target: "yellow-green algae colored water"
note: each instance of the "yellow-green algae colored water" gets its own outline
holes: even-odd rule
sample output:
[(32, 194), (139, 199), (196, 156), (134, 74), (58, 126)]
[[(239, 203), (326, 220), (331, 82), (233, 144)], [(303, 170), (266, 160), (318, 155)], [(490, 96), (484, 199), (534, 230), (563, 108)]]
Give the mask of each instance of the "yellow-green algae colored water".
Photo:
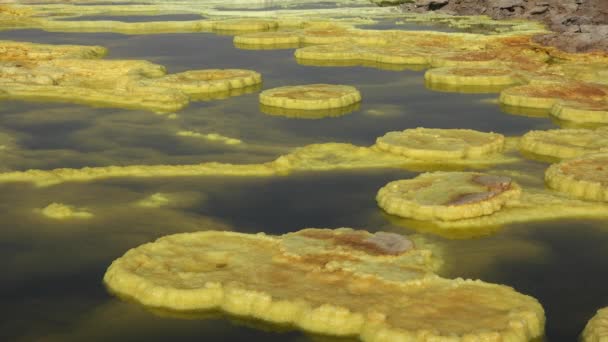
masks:
[[(392, 180), (415, 177), (418, 173), (395, 169), (300, 172), (281, 177), (225, 177), (217, 176), (139, 179), (120, 178), (82, 183), (65, 183), (42, 188), (25, 183), (0, 183), (0, 258), (4, 273), (0, 287), (3, 295), (0, 325), (2, 340), (21, 341), (141, 340), (272, 341), (321, 341), (348, 340), (307, 334), (298, 330), (229, 317), (216, 313), (178, 314), (166, 312), (153, 312), (111, 296), (100, 282), (107, 266), (127, 250), (165, 235), (211, 229), (281, 234), (307, 227), (352, 227), (375, 231), (382, 230), (406, 234), (421, 232), (445, 249), (445, 265), (439, 275), (477, 279), (512, 286), (518, 291), (537, 298), (546, 310), (546, 341), (574, 341), (595, 311), (608, 304), (608, 279), (604, 271), (608, 265), (608, 219), (579, 219), (515, 224), (482, 232), (470, 239), (450, 239), (383, 213), (374, 200), (377, 190)], [(343, 142), (366, 146), (387, 132), (422, 126), (436, 128), (466, 128), (519, 136), (530, 130), (559, 128), (549, 117), (503, 109), (492, 101), (498, 94), (468, 94), (431, 91), (424, 86), (423, 70), (386, 70), (362, 67), (319, 67), (297, 64), (292, 50), (244, 50), (233, 47), (232, 36), (200, 33), (125, 35), (114, 33), (64, 33), (25, 29), (0, 31), (0, 39), (55, 44), (101, 45), (109, 49), (108, 59), (143, 59), (166, 66), (170, 73), (207, 68), (240, 68), (258, 71), (264, 76), (263, 89), (295, 84), (337, 83), (355, 86), (363, 95), (363, 102), (352, 113), (310, 121), (266, 114), (259, 109), (257, 89), (246, 95), (196, 102), (171, 116), (144, 111), (94, 107), (67, 103), (3, 100), (0, 104), (0, 171), (122, 165), (192, 164), (210, 161), (233, 163), (264, 163), (289, 152), (292, 148), (314, 143)], [(517, 179), (524, 185), (540, 185), (547, 162), (523, 160), (517, 163), (497, 166), (494, 170), (525, 175)], [(55, 202), (70, 206), (74, 211), (92, 213), (64, 219), (44, 216), (44, 209)], [(236, 138), (241, 143), (226, 143)], [(178, 134), (185, 131), (200, 134)]]

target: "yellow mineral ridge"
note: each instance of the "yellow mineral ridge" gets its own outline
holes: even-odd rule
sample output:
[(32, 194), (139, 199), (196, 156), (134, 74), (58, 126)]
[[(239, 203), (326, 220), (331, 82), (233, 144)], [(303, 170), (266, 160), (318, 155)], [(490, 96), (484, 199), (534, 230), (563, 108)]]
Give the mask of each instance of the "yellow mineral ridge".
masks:
[(390, 132), (381, 137), (377, 138), (375, 146), (381, 150), (410, 157), (415, 159), (428, 160), (475, 158), (490, 154), (503, 152), (505, 139), (503, 135), (495, 133), (487, 133), (465, 129), (433, 129), (420, 127), (413, 129), (407, 129), (403, 131)]
[(361, 101), (361, 93), (354, 87), (345, 85), (323, 84), (308, 84), (310, 85), (287, 86), (270, 89), (262, 91), (259, 96), (260, 103), (266, 106), (290, 109), (311, 110), (317, 110), (337, 108), (350, 106)]
[(256, 235), (216, 231), (171, 235), (133, 249), (112, 263), (103, 279), (112, 292), (131, 298), (146, 306), (175, 310), (196, 310), (219, 309), (230, 314), (245, 316), (281, 324), (290, 324), (311, 332), (343, 336), (357, 336), (365, 341), (479, 340), (528, 341), (544, 334), (544, 313), (540, 304), (533, 298), (519, 293), (507, 286), (485, 283), (479, 280), (445, 279), (433, 274), (437, 266), (437, 256), (422, 241), (391, 233), (371, 233), (342, 228), (337, 230), (307, 229), (281, 236)]
[(599, 152), (604, 149), (608, 151), (608, 127), (595, 129), (561, 129), (542, 131), (531, 131), (525, 134), (520, 140), (520, 151), (562, 159), (578, 157), (588, 153)]
[(97, 59), (105, 54), (105, 49), (97, 47), (34, 44), (8, 41), (0, 41), (0, 98), (35, 100), (69, 101), (87, 104), (151, 110), (158, 112), (174, 112), (186, 106), (190, 101), (207, 94), (228, 92), (237, 89), (244, 89), (261, 84), (261, 75), (255, 71), (236, 69), (223, 69), (195, 70), (167, 75), (163, 66), (140, 60), (103, 60)]
[(581, 337), (582, 342), (603, 342), (608, 341), (608, 308), (604, 308), (597, 311), (596, 315), (589, 321), (585, 327)]
[(210, 176), (232, 176), (251, 177), (284, 175), (295, 171), (325, 171), (343, 169), (402, 168), (413, 170), (468, 168), (486, 168), (492, 165), (519, 162), (519, 157), (497, 153), (474, 158), (452, 159), (416, 159), (380, 150), (374, 146), (370, 147), (365, 147), (342, 143), (325, 143), (323, 144), (314, 144), (294, 149), (291, 153), (280, 156), (276, 160), (260, 164), (231, 164), (212, 162), (188, 165), (145, 165), (90, 167), (79, 169), (62, 168), (50, 170), (38, 170), (16, 171), (0, 173), (0, 182), (31, 182), (38, 186), (48, 186), (66, 182), (82, 182), (113, 178), (193, 177)]
[(588, 154), (573, 159), (569, 159), (552, 165), (545, 171), (545, 180), (548, 186), (555, 190), (566, 193), (581, 199), (608, 202), (608, 152)]
[(508, 200), (517, 199), (521, 194), (521, 187), (508, 177), (491, 175), (474, 172), (436, 172), (422, 174), (412, 179), (392, 181), (380, 189), (376, 197), (379, 206), (390, 214), (420, 220), (456, 220), (488, 215), (500, 210)]
[(60, 203), (52, 203), (40, 210), (40, 213), (45, 216), (52, 219), (62, 220), (76, 218), (83, 219), (87, 219), (93, 217), (93, 214), (86, 210), (87, 209), (77, 208), (73, 206)]

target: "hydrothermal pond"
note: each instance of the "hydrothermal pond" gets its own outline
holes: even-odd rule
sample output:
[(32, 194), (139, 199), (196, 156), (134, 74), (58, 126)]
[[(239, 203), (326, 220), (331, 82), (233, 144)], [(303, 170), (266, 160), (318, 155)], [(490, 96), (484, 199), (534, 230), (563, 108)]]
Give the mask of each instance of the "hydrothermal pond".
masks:
[(380, 7), (367, 0), (321, 1), (263, 0), (22, 1), (0, 4), (0, 196), (3, 311), (0, 316), (3, 340), (18, 341), (146, 340), (277, 341), (598, 341), (607, 338), (608, 275), (608, 95), (608, 55), (598, 53), (574, 54), (535, 44), (531, 38), (547, 29), (530, 21), (494, 21), (488, 18), (402, 13), (397, 6)]

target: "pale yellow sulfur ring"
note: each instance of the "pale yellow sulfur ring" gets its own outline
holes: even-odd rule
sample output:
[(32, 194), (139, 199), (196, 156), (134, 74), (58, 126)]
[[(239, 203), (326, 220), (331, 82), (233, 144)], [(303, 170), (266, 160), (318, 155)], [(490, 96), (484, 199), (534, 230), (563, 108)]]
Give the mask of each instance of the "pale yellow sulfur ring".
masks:
[(582, 342), (604, 342), (608, 341), (608, 308), (604, 308), (597, 311), (596, 315), (587, 323), (582, 334)]
[(577, 157), (589, 153), (598, 152), (603, 149), (608, 150), (608, 128), (600, 128), (596, 130), (586, 129), (561, 129), (542, 131), (530, 131), (523, 136), (520, 141), (520, 149), (525, 152), (529, 152), (540, 155), (564, 159)]
[(589, 154), (573, 159), (569, 159), (556, 164), (551, 165), (545, 172), (545, 181), (549, 187), (558, 191), (566, 193), (581, 199), (600, 201), (608, 201), (608, 153), (597, 153), (595, 154)]
[(261, 104), (268, 106), (292, 109), (298, 109), (313, 110), (337, 108), (349, 106), (361, 101), (361, 96), (358, 90), (352, 86), (325, 84), (309, 84), (311, 85), (288, 86), (270, 89), (261, 92), (259, 98)]
[(583, 102), (589, 102), (604, 101), (608, 95), (608, 87), (597, 85), (576, 82), (563, 84), (554, 82), (540, 82), (506, 89), (501, 92), (500, 99), (501, 103), (511, 106), (550, 109), (561, 100), (573, 100)]
[(490, 175), (472, 172), (435, 172), (422, 174), (412, 179), (394, 181), (389, 183), (380, 189), (376, 197), (379, 206), (390, 214), (420, 220), (456, 220), (488, 215), (500, 210), (508, 200), (519, 198), (522, 189), (508, 177)]
[(256, 235), (213, 231), (171, 235), (133, 249), (112, 263), (103, 278), (110, 290), (121, 296), (132, 298), (146, 306), (174, 310), (196, 310), (219, 309), (231, 314), (296, 326), (307, 331), (340, 336), (356, 336), (365, 341), (526, 341), (542, 335), (544, 328), (544, 311), (534, 298), (518, 293), (509, 287), (471, 280), (439, 278), (431, 272), (436, 269), (436, 255), (421, 241), (396, 234), (380, 232), (374, 234), (342, 228), (337, 230), (307, 229), (281, 236)]
[(587, 123), (608, 124), (608, 98), (606, 101), (590, 102), (560, 101), (553, 105), (550, 114), (555, 117), (561, 120), (570, 121), (578, 123)]
[(502, 67), (487, 68), (479, 67), (474, 68), (470, 67), (445, 67), (427, 70), (425, 74), (425, 79), (427, 82), (459, 86), (486, 86), (509, 85), (515, 84), (521, 81), (514, 71), (510, 69)]
[(375, 146), (381, 150), (410, 157), (415, 159), (428, 160), (455, 159), (471, 158), (478, 157), (489, 154), (502, 152), (505, 140), (503, 135), (495, 133), (488, 133), (465, 129), (440, 129), (420, 128), (410, 129), (402, 131), (390, 132), (381, 137), (377, 138)]

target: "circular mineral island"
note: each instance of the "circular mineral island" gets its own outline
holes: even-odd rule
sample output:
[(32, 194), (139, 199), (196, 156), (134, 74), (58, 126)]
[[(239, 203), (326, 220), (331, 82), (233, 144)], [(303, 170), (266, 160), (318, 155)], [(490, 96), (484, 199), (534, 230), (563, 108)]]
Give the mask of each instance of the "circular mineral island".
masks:
[(581, 342), (603, 342), (608, 341), (608, 308), (604, 308), (597, 311), (596, 315), (588, 322), (582, 334)]
[(586, 129), (559, 129), (543, 131), (531, 131), (522, 136), (519, 147), (524, 152), (528, 152), (539, 155), (553, 157), (563, 159), (577, 157), (589, 153), (598, 152), (603, 149), (608, 149), (608, 128), (601, 128), (596, 130)]
[(112, 292), (153, 308), (182, 311), (218, 309), (231, 314), (259, 319), (280, 324), (290, 324), (311, 332), (342, 336), (358, 337), (365, 341), (413, 341), (422, 336), (427, 340), (445, 341), (450, 340), (504, 340), (522, 342), (541, 336), (544, 330), (544, 313), (540, 304), (533, 298), (517, 292), (510, 287), (471, 280), (441, 278), (433, 274), (432, 251), (418, 241), (393, 233), (371, 233), (344, 228), (335, 230), (323, 229), (306, 229), (281, 236), (212, 231), (171, 235), (132, 249), (113, 262), (103, 279)]
[(412, 179), (392, 181), (379, 190), (376, 199), (380, 207), (388, 213), (402, 217), (420, 220), (456, 220), (481, 216), (491, 214), (501, 209), (507, 201), (519, 198), (522, 189), (508, 177), (490, 175), (473, 172), (435, 172), (422, 174)]
[(259, 97), (261, 104), (266, 106), (293, 109), (315, 110), (345, 107), (352, 105), (361, 101), (361, 96), (358, 90), (351, 86), (327, 84), (309, 84), (311, 85), (288, 86), (269, 89), (262, 92)]
[(579, 123), (604, 124), (608, 124), (608, 100), (604, 101), (589, 101), (585, 102), (575, 101), (558, 101), (551, 109), (551, 115), (561, 120)]
[(553, 189), (562, 192), (567, 193), (577, 198), (588, 200), (603, 201), (608, 201), (608, 153), (603, 152), (594, 154), (587, 154), (577, 158), (566, 160), (556, 164), (551, 165), (545, 172), (545, 180), (548, 186)]
[(272, 106), (268, 106), (261, 104), (259, 108), (262, 113), (274, 116), (279, 116), (297, 119), (319, 119), (337, 117), (352, 113), (353, 112), (359, 110), (360, 106), (360, 102), (348, 106), (336, 108), (324, 109), (317, 110), (295, 109), (284, 108)]
[(477, 157), (502, 151), (504, 147), (504, 136), (496, 133), (488, 133), (465, 129), (441, 129), (423, 128), (419, 128), (390, 132), (381, 137), (377, 138), (375, 146), (381, 150), (417, 159), (427, 160), (458, 159)]
[(500, 86), (516, 84), (520, 81), (516, 74), (510, 69), (499, 67), (492, 68), (488, 67), (484, 68), (480, 67), (475, 68), (467, 67), (442, 67), (428, 70), (425, 74), (425, 79), (427, 82), (462, 86)]

